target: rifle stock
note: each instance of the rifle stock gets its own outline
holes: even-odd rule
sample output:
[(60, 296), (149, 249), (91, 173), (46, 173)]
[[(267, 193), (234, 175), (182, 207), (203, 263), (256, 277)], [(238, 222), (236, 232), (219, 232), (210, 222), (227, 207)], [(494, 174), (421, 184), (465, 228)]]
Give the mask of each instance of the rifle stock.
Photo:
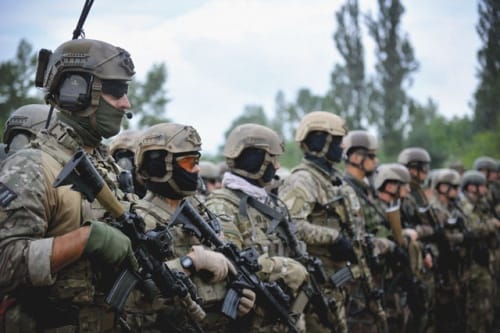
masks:
[(212, 246), (231, 260), (237, 270), (237, 274), (231, 283), (223, 303), (222, 312), (230, 318), (235, 319), (242, 289), (247, 288), (253, 290), (257, 296), (256, 301), (274, 316), (281, 323), (287, 326), (289, 332), (298, 332), (295, 323), (297, 319), (295, 315), (289, 311), (290, 305), (289, 297), (276, 282), (262, 282), (255, 273), (260, 270), (260, 266), (257, 261), (259, 255), (254, 248), (239, 250), (233, 243), (226, 243), (221, 240), (216, 233), (210, 226), (190, 204), (187, 200), (184, 200), (171, 218), (170, 226), (179, 225), (190, 231), (205, 244)]
[[(53, 184), (53, 188), (70, 184), (72, 189), (81, 193), (88, 201), (92, 202), (97, 198), (98, 202), (117, 220), (113, 225), (127, 236), (131, 241), (135, 256), (142, 269), (142, 273), (152, 280), (162, 295), (167, 298), (178, 296), (188, 309), (187, 313), (193, 318), (196, 331), (203, 332), (197, 321), (204, 318), (206, 314), (195, 300), (198, 300), (194, 287), (188, 277), (182, 272), (173, 272), (163, 261), (168, 254), (171, 241), (171, 236), (168, 230), (161, 226), (146, 232), (143, 219), (135, 214), (127, 212), (113, 194), (83, 150), (78, 150), (63, 168)], [(128, 296), (137, 284), (146, 280), (136, 272), (125, 271), (119, 276), (106, 299), (117, 311), (121, 311)]]

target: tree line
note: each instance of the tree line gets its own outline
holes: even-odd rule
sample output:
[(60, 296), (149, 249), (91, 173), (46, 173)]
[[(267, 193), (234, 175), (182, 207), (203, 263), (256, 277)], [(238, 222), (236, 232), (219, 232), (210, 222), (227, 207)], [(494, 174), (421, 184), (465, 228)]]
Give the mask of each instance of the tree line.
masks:
[[(314, 94), (307, 88), (300, 89), (292, 100), (288, 100), (282, 91), (276, 93), (274, 110), (269, 113), (257, 104), (243, 106), (242, 112), (225, 132), (226, 136), (237, 125), (247, 122), (256, 122), (273, 128), (284, 137), (287, 149), (282, 161), (283, 166), (291, 167), (299, 162), (301, 154), (294, 141), (294, 130), (302, 117), (312, 110), (327, 110), (344, 117), (350, 129), (364, 129), (376, 131), (380, 140), (380, 157), (382, 161), (393, 161), (401, 149), (410, 146), (421, 146), (428, 150), (433, 160), (433, 167), (441, 167), (452, 162), (460, 161), (469, 168), (477, 156), (486, 155), (499, 158), (500, 126), (500, 2), (493, 0), (480, 0), (478, 4), (479, 19), (476, 28), (482, 44), (477, 53), (477, 75), (479, 83), (472, 97), (472, 116), (458, 116), (448, 119), (439, 112), (436, 102), (430, 98), (426, 101), (415, 100), (407, 92), (419, 67), (408, 33), (404, 32), (403, 23), (405, 9), (400, 0), (378, 0), (378, 13), (361, 13), (357, 0), (346, 0), (335, 14), (337, 27), (332, 40), (341, 57), (330, 73), (330, 88), (323, 94)], [(36, 69), (36, 54), (28, 41), (21, 39), (14, 59), (0, 63), (0, 130), (11, 112), (24, 104), (42, 102), (42, 98), (34, 88), (34, 73)], [(129, 99), (138, 118), (136, 125), (141, 128), (157, 123), (171, 120), (166, 116), (169, 100), (165, 87), (168, 78), (166, 64), (154, 64), (146, 75), (145, 80), (132, 82), (129, 89)], [(373, 76), (367, 76), (363, 38), (365, 33), (374, 40), (376, 61)], [(217, 157), (211, 155), (211, 159), (220, 159), (222, 146)]]

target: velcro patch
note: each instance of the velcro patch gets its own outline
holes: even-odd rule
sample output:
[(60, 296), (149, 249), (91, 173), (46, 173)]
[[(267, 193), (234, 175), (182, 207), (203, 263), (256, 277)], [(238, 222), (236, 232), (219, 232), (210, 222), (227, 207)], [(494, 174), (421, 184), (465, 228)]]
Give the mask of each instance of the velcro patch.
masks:
[(0, 206), (4, 208), (8, 206), (10, 202), (16, 198), (17, 198), (17, 194), (10, 189), (4, 184), (0, 182)]

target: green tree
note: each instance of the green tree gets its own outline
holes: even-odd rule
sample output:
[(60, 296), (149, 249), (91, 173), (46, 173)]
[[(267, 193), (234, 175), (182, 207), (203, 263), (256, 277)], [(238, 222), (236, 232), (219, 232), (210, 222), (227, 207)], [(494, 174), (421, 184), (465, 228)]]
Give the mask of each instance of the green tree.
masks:
[[(248, 123), (255, 123), (266, 126), (272, 127), (272, 122), (267, 116), (262, 106), (258, 105), (246, 105), (242, 114), (235, 118), (229, 127), (224, 133), (224, 140), (226, 140), (232, 130), (236, 127), (243, 124)], [(224, 144), (218, 147), (218, 154), (222, 156), (223, 154)]]
[[(164, 86), (167, 80), (167, 73), (166, 66), (163, 62), (159, 64), (154, 64), (151, 69), (147, 72), (145, 81), (143, 82), (136, 80), (132, 81), (129, 87), (129, 91), (128, 96), (134, 112), (139, 118), (138, 125), (141, 128), (164, 122), (170, 122), (169, 118), (165, 117), (166, 107), (170, 100), (166, 96), (167, 92)], [(128, 122), (124, 122), (123, 126), (128, 129)]]
[(474, 95), (474, 123), (476, 131), (490, 130), (494, 130), (498, 131), (500, 124), (500, 25), (500, 2), (497, 0), (480, 0), (478, 4), (479, 20), (476, 28), (479, 36), (483, 44), (477, 54), (479, 65), (478, 75), (479, 83)]
[(364, 51), (362, 40), (362, 33), (359, 22), (359, 8), (357, 0), (347, 0), (345, 4), (336, 12), (337, 29), (333, 37), (336, 47), (340, 54), (343, 60), (343, 64), (336, 64), (331, 76), (331, 89), (327, 94), (326, 98), (331, 105), (329, 109), (346, 120), (348, 127), (358, 129), (363, 128), (363, 120), (366, 121), (367, 97), (365, 78)]
[(37, 54), (33, 50), (33, 46), (23, 38), (18, 45), (15, 57), (13, 59), (0, 63), (0, 129), (3, 134), (4, 125), (11, 112), (24, 105), (36, 103), (43, 103), (42, 99), (35, 89), (34, 80), (34, 74), (36, 70), (37, 60)]
[(374, 88), (370, 98), (371, 123), (375, 124), (381, 137), (385, 155), (392, 158), (400, 151), (404, 136), (405, 126), (407, 124), (408, 100), (405, 90), (411, 85), (411, 73), (418, 69), (418, 63), (415, 58), (413, 48), (407, 36), (403, 36), (400, 31), (401, 27), (401, 19), (404, 12), (404, 8), (399, 0), (378, 0), (379, 12), (377, 20), (367, 15), (367, 24), (369, 32), (376, 44), (376, 75), (374, 83)]

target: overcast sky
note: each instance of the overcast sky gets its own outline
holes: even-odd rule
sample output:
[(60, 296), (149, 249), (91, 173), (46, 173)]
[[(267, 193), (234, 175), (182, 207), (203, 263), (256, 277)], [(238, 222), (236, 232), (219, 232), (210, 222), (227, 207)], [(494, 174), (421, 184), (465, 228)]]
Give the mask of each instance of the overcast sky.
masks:
[[(137, 78), (142, 79), (154, 63), (166, 62), (168, 72), (167, 91), (172, 102), (167, 106), (167, 116), (177, 122), (193, 125), (202, 135), (204, 152), (214, 153), (218, 145), (223, 144), (223, 134), (233, 120), (242, 113), (244, 105), (255, 104), (263, 105), (269, 115), (273, 112), (276, 93), (282, 89), (288, 101), (293, 101), (299, 88), (308, 88), (317, 94), (323, 94), (328, 90), (330, 73), (335, 63), (341, 61), (331, 38), (336, 28), (334, 14), (344, 1), (337, 0), (187, 0), (177, 1), (153, 0), (135, 1), (95, 0), (84, 28), (87, 38), (100, 39), (125, 48), (131, 53), (136, 65)], [(403, 18), (402, 31), (408, 33), (421, 69), (413, 76), (414, 82), (409, 94), (423, 103), (431, 96), (438, 104), (440, 113), (449, 116), (471, 114), (469, 104), (476, 86), (477, 53), (480, 43), (475, 27), (478, 17), (476, 0), (403, 0), (406, 12)], [(23, 37), (37, 49), (43, 48), (54, 49), (64, 41), (70, 39), (84, 1), (53, 0), (49, 1), (23, 0), (1, 0), (0, 5), (0, 62), (13, 58), (19, 42)], [(367, 37), (365, 43), (367, 68), (372, 71), (374, 59), (373, 44)], [(360, 7), (364, 11), (376, 12), (376, 0), (363, 0)]]

